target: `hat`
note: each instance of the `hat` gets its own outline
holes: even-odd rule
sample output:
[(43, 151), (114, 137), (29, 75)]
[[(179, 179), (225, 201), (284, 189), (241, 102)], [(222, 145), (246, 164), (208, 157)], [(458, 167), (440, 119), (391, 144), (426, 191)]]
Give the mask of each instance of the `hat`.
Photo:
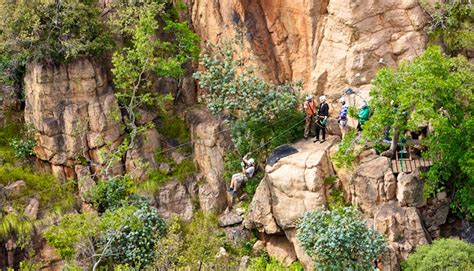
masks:
[(250, 165), (254, 165), (255, 161), (253, 158), (250, 158), (248, 161), (248, 162)]
[(324, 96), (320, 96), (319, 99), (320, 102), (325, 102), (326, 101), (326, 97), (323, 95)]
[(312, 100), (312, 96), (311, 95), (307, 95), (306, 97), (306, 101), (311, 101)]
[(340, 100), (341, 103), (345, 103), (346, 102), (346, 98), (345, 97), (341, 97)]

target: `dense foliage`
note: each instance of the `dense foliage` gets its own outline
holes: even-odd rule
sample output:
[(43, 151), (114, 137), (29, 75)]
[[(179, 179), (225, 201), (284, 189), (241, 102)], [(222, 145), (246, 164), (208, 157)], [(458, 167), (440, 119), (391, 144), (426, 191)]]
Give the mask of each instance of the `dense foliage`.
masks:
[(414, 253), (410, 254), (407, 260), (402, 263), (403, 270), (410, 271), (449, 270), (455, 271), (472, 270), (474, 269), (474, 245), (461, 240), (449, 239), (439, 239), (441, 240), (436, 240), (431, 244), (427, 244), (419, 246)]
[(408, 131), (418, 131), (424, 126), (429, 126), (430, 130), (426, 138), (421, 143), (426, 149), (424, 156), (434, 162), (427, 176), (428, 180), (425, 184), (426, 193), (431, 194), (447, 188), (455, 193), (454, 200), (452, 204), (453, 209), (462, 215), (474, 216), (474, 144), (474, 117), (474, 65), (461, 56), (451, 58), (444, 56), (439, 47), (429, 47), (424, 54), (410, 62), (404, 62), (396, 69), (385, 68), (379, 71), (373, 81), (374, 87), (370, 94), (373, 98), (370, 102), (373, 114), (369, 122), (365, 125), (363, 135), (373, 141), (382, 141), (384, 127), (392, 127), (402, 136)]
[(137, 198), (129, 202), (122, 201), (122, 205), (114, 209), (109, 209), (98, 215), (94, 213), (70, 214), (63, 217), (58, 225), (51, 227), (42, 234), (47, 240), (59, 253), (61, 257), (73, 265), (77, 265), (87, 269), (98, 266), (102, 264), (106, 266), (108, 262), (127, 264), (136, 267), (144, 267), (151, 263), (155, 255), (155, 247), (158, 241), (166, 233), (166, 224), (158, 214), (156, 209), (151, 207), (146, 200)]
[(367, 226), (365, 221), (360, 217), (360, 213), (355, 209), (351, 207), (341, 207), (331, 211), (323, 210), (306, 213), (297, 226), (297, 237), (306, 253), (313, 258), (316, 270), (372, 270), (375, 258), (382, 253), (385, 247), (385, 241), (381, 234)]
[(214, 114), (224, 113), (230, 120), (232, 139), (239, 153), (243, 154), (251, 151), (256, 152), (270, 149), (274, 147), (291, 141), (301, 136), (304, 117), (302, 113), (297, 111), (298, 99), (298, 93), (302, 86), (301, 82), (287, 83), (280, 85), (268, 83), (258, 76), (258, 72), (253, 66), (248, 64), (250, 60), (238, 56), (241, 52), (232, 46), (231, 42), (226, 42), (220, 47), (210, 45), (207, 52), (201, 56), (200, 63), (206, 70), (194, 74), (201, 87), (207, 90), (205, 97), (209, 108)]
[(443, 49), (452, 55), (455, 55), (459, 53), (465, 53), (469, 50), (474, 50), (474, 7), (470, 1), (466, 0), (449, 0), (445, 1), (422, 2), (424, 8), (431, 17), (430, 35), (434, 39), (440, 41), (443, 46)]
[(100, 182), (89, 191), (88, 192), (90, 200), (94, 206), (97, 210), (102, 211), (109, 209), (113, 210), (121, 206), (123, 200), (125, 200), (132, 194), (133, 190), (133, 182), (129, 176), (124, 176), (122, 177), (117, 177), (107, 181)]
[(96, 0), (40, 1), (17, 1), (1, 0), (0, 5), (0, 67), (2, 76), (0, 82), (19, 83), (24, 66), (29, 61), (44, 61), (61, 62), (70, 60), (81, 55), (98, 55), (112, 48), (112, 41), (100, 17), (100, 12)]

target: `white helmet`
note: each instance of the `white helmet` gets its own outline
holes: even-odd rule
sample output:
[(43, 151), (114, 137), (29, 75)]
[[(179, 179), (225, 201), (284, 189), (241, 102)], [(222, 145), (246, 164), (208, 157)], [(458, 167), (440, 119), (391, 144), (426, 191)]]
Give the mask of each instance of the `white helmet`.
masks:
[(311, 101), (312, 100), (312, 96), (311, 95), (307, 95), (306, 97), (306, 101)]
[(319, 99), (319, 100), (321, 103), (326, 101), (326, 97), (323, 95), (324, 96), (320, 96)]
[(346, 102), (346, 98), (344, 96), (340, 98), (340, 101), (341, 103), (345, 103)]
[(248, 164), (253, 165), (254, 165), (255, 161), (253, 158), (251, 158), (248, 160)]

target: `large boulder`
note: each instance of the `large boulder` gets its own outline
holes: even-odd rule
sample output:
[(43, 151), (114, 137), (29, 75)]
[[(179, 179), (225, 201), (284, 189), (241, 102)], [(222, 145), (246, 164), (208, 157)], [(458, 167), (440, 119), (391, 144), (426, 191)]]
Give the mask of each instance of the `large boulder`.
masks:
[(408, 174), (403, 172), (398, 175), (397, 180), (397, 194), (396, 194), (398, 202), (403, 206), (410, 206), (417, 207), (421, 205), (423, 200), (423, 182), (414, 173)]
[(362, 211), (365, 214), (372, 217), (378, 205), (380, 205), (385, 202), (395, 199), (397, 186), (396, 179), (390, 166), (390, 161), (386, 157), (374, 156), (369, 159), (363, 160), (361, 164), (358, 165), (352, 176), (351, 185), (351, 190), (352, 204), (359, 207)]
[(332, 144), (337, 141), (337, 137), (330, 136), (325, 143), (313, 143), (310, 141), (300, 141), (292, 146), (298, 150), (298, 153), (282, 158), (275, 165), (266, 167), (266, 175), (265, 179), (268, 184), (271, 195), (272, 212), (276, 222), (283, 229), (294, 228), (298, 219), (302, 217), (305, 212), (313, 210), (321, 206), (326, 204), (326, 188), (324, 182), (326, 177), (334, 175), (332, 165), (329, 159), (328, 151)]
[(266, 243), (266, 249), (269, 255), (286, 265), (290, 265), (297, 259), (295, 251), (292, 243), (288, 241), (285, 235), (274, 235), (269, 237)]
[(99, 168), (103, 163), (98, 159), (99, 155), (91, 155), (92, 151), (99, 152), (107, 145), (120, 144), (123, 132), (120, 121), (120, 111), (112, 89), (108, 83), (107, 73), (98, 62), (89, 58), (80, 58), (67, 64), (55, 65), (48, 63), (30, 63), (27, 67), (24, 80), (26, 100), (25, 111), (25, 121), (32, 124), (36, 131), (36, 145), (34, 150), (37, 157), (42, 160), (47, 161), (57, 168), (52, 172), (61, 178), (75, 177), (74, 167), (78, 158), (88, 160)]
[(223, 176), (224, 172), (224, 156), (231, 146), (230, 136), (222, 121), (215, 118), (210, 112), (203, 110), (196, 109), (188, 113), (187, 117), (187, 121), (190, 125), (191, 129), (191, 137), (194, 149), (194, 158), (202, 180), (205, 181), (199, 187), (199, 198), (201, 208), (206, 211), (214, 211), (221, 212), (227, 207), (226, 184)]
[(450, 199), (447, 196), (446, 192), (440, 192), (435, 196), (427, 199), (426, 203), (419, 209), (425, 226), (430, 235), (434, 239), (440, 237), (440, 226), (446, 223), (449, 212)]
[(256, 190), (254, 197), (253, 197), (250, 205), (245, 219), (243, 223), (247, 228), (252, 229), (256, 229), (260, 232), (264, 232), (268, 234), (273, 234), (281, 231), (275, 220), (272, 213), (271, 194), (265, 177), (260, 183)]
[(161, 147), (160, 140), (160, 136), (156, 129), (147, 129), (144, 133), (137, 136), (136, 141), (133, 148), (127, 151), (126, 155), (125, 164), (126, 171), (135, 179), (142, 179), (142, 180), (147, 178), (149, 169), (158, 167), (158, 163), (155, 159), (155, 152)]
[[(400, 207), (396, 201), (385, 203), (379, 207), (374, 216), (374, 223), (375, 229), (386, 236), (391, 250), (396, 255), (398, 260), (407, 258), (409, 253), (411, 252), (419, 245), (425, 244), (431, 241), (431, 238), (427, 234), (418, 210), (414, 207)], [(392, 263), (384, 263), (384, 265), (393, 267), (398, 265), (400, 262), (393, 262), (393, 257), (386, 257), (386, 259), (391, 259)]]
[(161, 187), (156, 200), (158, 211), (160, 215), (167, 219), (176, 214), (182, 219), (188, 221), (191, 219), (194, 211), (194, 207), (191, 198), (184, 185), (177, 181), (171, 181), (166, 183), (163, 187)]
[[(259, 185), (253, 198), (243, 224), (250, 229), (256, 229), (266, 234), (271, 234), (270, 238), (276, 235), (281, 244), (287, 244), (280, 248), (271, 247), (270, 251), (283, 261), (290, 262), (294, 254), (299, 259), (308, 271), (312, 268), (312, 259), (305, 254), (296, 237), (295, 227), (298, 220), (308, 211), (312, 211), (326, 204), (327, 189), (325, 182), (326, 177), (335, 175), (329, 157), (329, 148), (340, 140), (335, 136), (328, 136), (325, 143), (314, 143), (310, 140), (300, 141), (292, 145), (299, 152), (282, 158), (272, 166), (267, 166), (265, 170), (265, 176)], [(285, 236), (276, 234), (282, 230)]]

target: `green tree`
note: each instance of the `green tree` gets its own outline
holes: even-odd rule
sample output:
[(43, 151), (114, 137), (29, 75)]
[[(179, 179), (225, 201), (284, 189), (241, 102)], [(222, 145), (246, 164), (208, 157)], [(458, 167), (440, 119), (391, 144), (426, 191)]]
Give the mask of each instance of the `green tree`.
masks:
[(449, 239), (439, 239), (441, 240), (436, 240), (431, 244), (427, 244), (419, 246), (414, 253), (410, 254), (407, 260), (401, 263), (403, 270), (410, 271), (448, 270), (455, 271), (474, 270), (474, 245), (461, 240)]
[[(424, 54), (410, 62), (404, 62), (396, 69), (385, 68), (380, 70), (373, 81), (374, 87), (370, 93), (371, 97), (370, 105), (373, 111), (370, 121), (364, 126), (363, 137), (376, 142), (382, 140), (384, 127), (392, 127), (398, 134), (403, 135), (408, 131), (417, 131), (424, 126), (430, 126), (430, 131), (427, 137), (421, 143), (426, 149), (424, 157), (433, 161), (433, 165), (428, 172), (424, 190), (429, 194), (435, 193), (440, 190), (447, 189), (454, 192), (455, 196), (452, 205), (453, 209), (462, 215), (470, 217), (474, 214), (474, 159), (474, 120), (473, 116), (474, 108), (474, 65), (461, 56), (451, 58), (444, 56), (439, 47), (429, 47)], [(396, 135), (392, 145), (396, 146)]]
[(81, 0), (29, 1), (20, 1), (0, 0), (0, 61), (1, 81), (20, 84), (25, 64), (30, 61), (38, 61), (61, 62), (70, 60), (81, 55), (88, 55), (97, 56), (112, 48), (113, 42), (100, 16), (100, 12), (96, 0)]
[(298, 93), (302, 86), (302, 82), (291, 82), (279, 85), (268, 83), (258, 76), (257, 71), (249, 62), (251, 60), (240, 57), (241, 53), (232, 43), (240, 44), (241, 40), (237, 39), (225, 42), (219, 47), (210, 44), (207, 52), (201, 56), (200, 63), (205, 69), (192, 75), (199, 81), (199, 85), (208, 91), (205, 96), (208, 108), (215, 114), (223, 113), (229, 115), (233, 142), (240, 153), (263, 149), (264, 150), (286, 143), (300, 136), (302, 125), (298, 125), (303, 119), (303, 114), (296, 110), (298, 102)]
[(456, 55), (460, 53), (467, 55), (467, 51), (471, 51), (474, 50), (474, 7), (470, 0), (447, 0), (445, 1), (436, 1), (431, 3), (423, 1), (422, 4), (425, 10), (431, 17), (429, 32), (432, 39), (439, 41), (442, 45), (444, 50), (451, 55)]
[(382, 235), (373, 229), (367, 227), (366, 222), (360, 217), (360, 213), (355, 209), (351, 207), (341, 207), (331, 211), (323, 210), (306, 213), (297, 225), (297, 237), (306, 253), (313, 258), (316, 270), (372, 270), (375, 258), (382, 253), (385, 247), (385, 241)]

